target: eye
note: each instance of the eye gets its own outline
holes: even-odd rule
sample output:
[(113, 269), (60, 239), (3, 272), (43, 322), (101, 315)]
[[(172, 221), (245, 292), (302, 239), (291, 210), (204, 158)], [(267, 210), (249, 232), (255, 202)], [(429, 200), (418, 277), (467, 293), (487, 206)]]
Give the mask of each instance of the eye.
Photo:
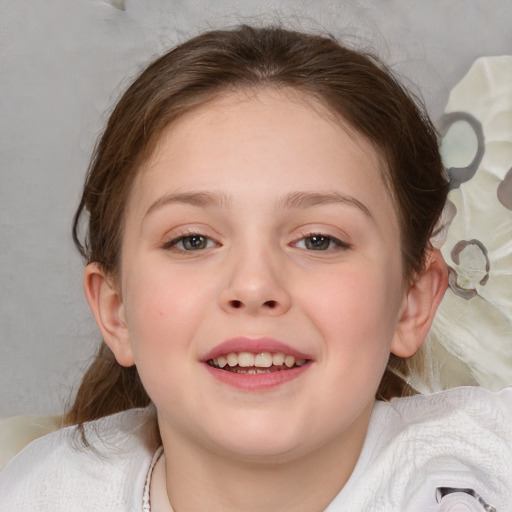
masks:
[(170, 241), (163, 245), (163, 249), (174, 249), (182, 251), (197, 251), (207, 249), (213, 247), (217, 245), (213, 240), (203, 235), (199, 234), (190, 234), (185, 236), (181, 236)]
[(335, 249), (346, 249), (350, 247), (350, 245), (334, 237), (329, 236), (320, 234), (312, 234), (302, 238), (293, 244), (296, 247), (309, 250), (319, 251), (323, 251)]

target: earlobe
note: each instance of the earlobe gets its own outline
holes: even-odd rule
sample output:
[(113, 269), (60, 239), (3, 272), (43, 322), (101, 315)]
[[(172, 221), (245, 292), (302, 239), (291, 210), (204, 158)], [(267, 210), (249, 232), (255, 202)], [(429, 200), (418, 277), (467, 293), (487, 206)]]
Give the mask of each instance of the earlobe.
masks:
[(426, 265), (421, 273), (410, 287), (404, 298), (397, 329), (391, 347), (391, 352), (397, 356), (404, 358), (412, 357), (421, 346), (429, 330), (434, 318), (435, 313), (444, 295), (448, 284), (447, 267), (439, 250), (432, 248), (427, 256)]
[(83, 284), (86, 297), (104, 341), (111, 349), (120, 365), (125, 366), (132, 366), (134, 362), (133, 354), (121, 296), (112, 277), (106, 273), (99, 263), (90, 263), (85, 267)]

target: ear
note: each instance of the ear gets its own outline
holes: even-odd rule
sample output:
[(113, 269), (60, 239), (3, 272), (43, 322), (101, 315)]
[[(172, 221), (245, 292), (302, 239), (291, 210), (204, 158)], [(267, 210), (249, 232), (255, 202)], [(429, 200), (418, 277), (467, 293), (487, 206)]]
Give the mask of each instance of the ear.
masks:
[(425, 267), (408, 290), (403, 300), (399, 321), (391, 347), (391, 352), (397, 356), (407, 358), (413, 356), (423, 343), (433, 321), (435, 313), (445, 293), (448, 283), (447, 267), (439, 250), (432, 248), (427, 256)]
[(121, 296), (113, 276), (107, 274), (101, 265), (97, 263), (90, 263), (85, 267), (83, 284), (86, 297), (100, 331), (104, 340), (114, 354), (118, 363), (123, 366), (130, 366), (134, 365), (134, 359)]

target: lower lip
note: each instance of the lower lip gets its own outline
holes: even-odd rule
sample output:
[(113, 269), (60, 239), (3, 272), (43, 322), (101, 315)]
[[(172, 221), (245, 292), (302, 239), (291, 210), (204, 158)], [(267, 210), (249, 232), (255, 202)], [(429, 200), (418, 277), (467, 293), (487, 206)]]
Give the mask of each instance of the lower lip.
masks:
[(288, 382), (297, 378), (309, 369), (311, 363), (307, 363), (302, 366), (290, 369), (273, 372), (256, 374), (251, 374), (237, 373), (215, 368), (204, 362), (205, 367), (214, 378), (219, 381), (232, 387), (248, 391), (261, 391), (274, 389)]

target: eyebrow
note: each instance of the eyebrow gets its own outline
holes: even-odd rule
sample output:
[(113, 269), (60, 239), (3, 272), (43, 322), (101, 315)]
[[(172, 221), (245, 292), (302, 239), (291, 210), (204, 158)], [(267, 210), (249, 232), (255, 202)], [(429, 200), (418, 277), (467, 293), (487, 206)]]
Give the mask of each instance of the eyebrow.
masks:
[(324, 205), (327, 204), (340, 203), (355, 207), (362, 211), (367, 216), (373, 219), (373, 216), (367, 206), (355, 198), (351, 196), (335, 192), (322, 193), (300, 192), (294, 192), (282, 197), (279, 201), (279, 205), (284, 208), (305, 208)]
[(167, 205), (174, 204), (186, 204), (199, 207), (220, 207), (224, 206), (229, 202), (229, 198), (226, 194), (219, 192), (202, 191), (200, 192), (193, 192), (173, 193), (162, 196), (152, 203), (144, 215), (146, 217), (155, 210)]
[[(351, 196), (335, 192), (328, 192), (324, 193), (316, 192), (292, 192), (280, 198), (277, 203), (280, 208), (287, 209), (299, 209), (338, 203), (356, 207), (372, 220), (373, 216), (368, 208), (362, 202)], [(219, 191), (200, 191), (196, 192), (170, 193), (161, 197), (151, 204), (144, 216), (145, 217), (161, 207), (173, 204), (186, 204), (202, 208), (211, 207), (223, 207), (230, 203), (230, 197)]]

